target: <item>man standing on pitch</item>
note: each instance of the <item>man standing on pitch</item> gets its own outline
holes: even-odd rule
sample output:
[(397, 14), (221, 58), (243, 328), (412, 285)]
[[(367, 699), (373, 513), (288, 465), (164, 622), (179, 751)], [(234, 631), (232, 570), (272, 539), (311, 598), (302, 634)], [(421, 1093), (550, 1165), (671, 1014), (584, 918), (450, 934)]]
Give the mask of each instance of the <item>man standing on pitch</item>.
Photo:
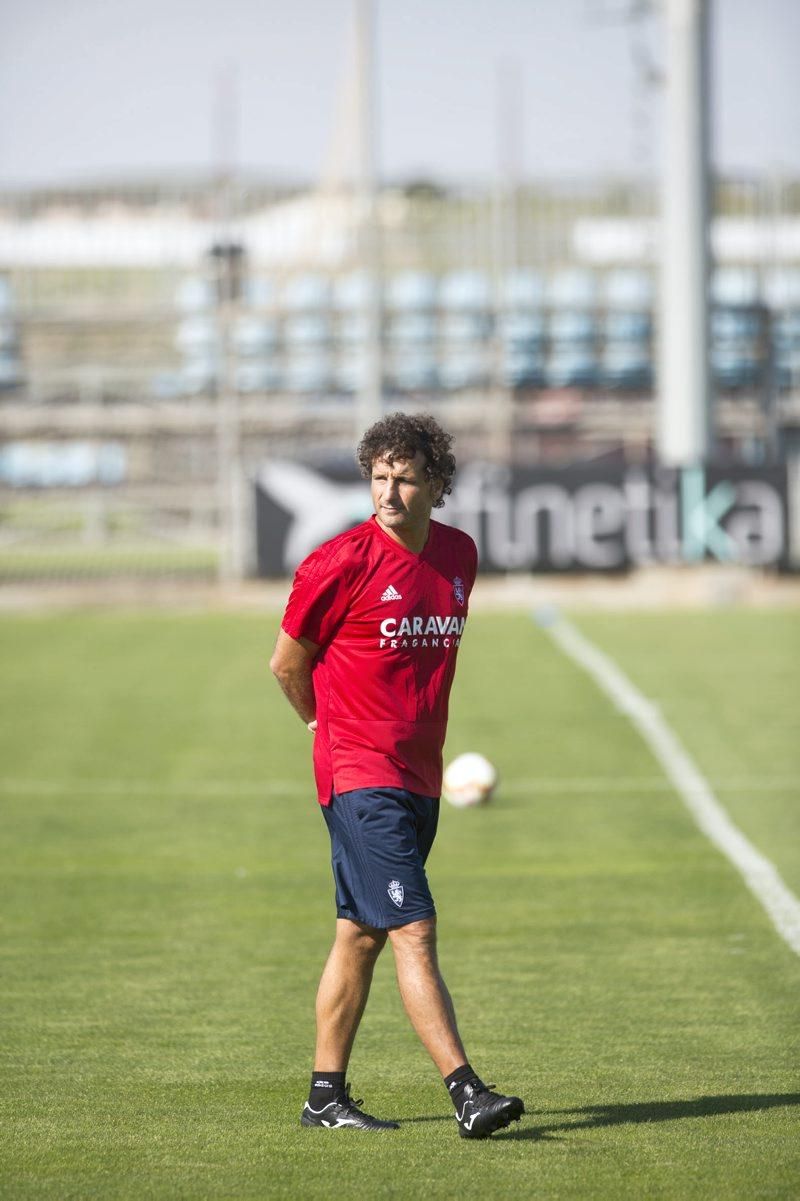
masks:
[(314, 735), (314, 767), (319, 799), (331, 839), (337, 906), (336, 937), (321, 979), (316, 1003), (317, 1043), (310, 1093), (300, 1119), (304, 1126), (384, 1130), (398, 1127), (362, 1112), (351, 1098), (345, 1079), (353, 1043), (368, 997), (375, 963), (388, 938), (392, 945), (403, 1004), (418, 1035), (445, 1080), (462, 1137), (483, 1138), (522, 1116), (523, 1101), (491, 1091), (470, 1067), (457, 1027), (453, 1005), (437, 963), (435, 910), (424, 867), (436, 833), (449, 693), (477, 566), (476, 546), (465, 533), (431, 520), (431, 510), (443, 504), (455, 470), (450, 437), (432, 417), (393, 414), (370, 428), (357, 448), (362, 475), (370, 479), (374, 516), (319, 547), (298, 568), (270, 666), (288, 699)]

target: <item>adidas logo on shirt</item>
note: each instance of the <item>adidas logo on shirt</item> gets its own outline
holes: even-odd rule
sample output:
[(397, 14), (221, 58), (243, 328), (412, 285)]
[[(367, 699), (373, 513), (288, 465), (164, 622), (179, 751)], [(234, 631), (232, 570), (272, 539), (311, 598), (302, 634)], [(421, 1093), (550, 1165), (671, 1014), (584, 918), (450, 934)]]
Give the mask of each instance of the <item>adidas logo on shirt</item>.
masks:
[(380, 600), (383, 602), (390, 601), (397, 601), (402, 599), (402, 595), (391, 585), (382, 593)]

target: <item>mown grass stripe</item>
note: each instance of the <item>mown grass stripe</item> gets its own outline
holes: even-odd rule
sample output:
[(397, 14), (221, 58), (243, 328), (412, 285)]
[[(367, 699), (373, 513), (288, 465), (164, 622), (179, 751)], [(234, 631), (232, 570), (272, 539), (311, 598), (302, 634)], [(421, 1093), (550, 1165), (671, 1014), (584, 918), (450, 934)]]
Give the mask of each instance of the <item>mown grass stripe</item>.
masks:
[[(150, 781), (144, 779), (18, 778), (0, 778), (0, 795), (47, 796), (86, 794), (94, 797), (135, 795), (150, 796), (157, 794), (172, 797), (188, 795), (215, 798), (226, 797), (257, 798), (267, 795), (312, 795), (313, 785), (298, 779), (248, 780), (188, 780), (172, 782)], [(562, 795), (663, 793), (672, 791), (675, 785), (664, 777), (520, 777), (500, 778), (499, 795), (524, 795), (531, 792)], [(710, 778), (711, 785), (731, 793), (781, 793), (800, 790), (800, 777), (777, 776), (773, 777)]]

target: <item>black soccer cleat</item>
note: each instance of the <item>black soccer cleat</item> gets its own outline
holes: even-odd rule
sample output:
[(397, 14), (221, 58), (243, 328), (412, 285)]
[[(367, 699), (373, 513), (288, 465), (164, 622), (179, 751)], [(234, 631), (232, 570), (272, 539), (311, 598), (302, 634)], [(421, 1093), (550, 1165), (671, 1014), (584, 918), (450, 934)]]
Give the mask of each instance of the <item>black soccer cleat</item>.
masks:
[(489, 1137), (493, 1132), (506, 1127), (513, 1121), (518, 1121), (525, 1110), (523, 1101), (519, 1097), (501, 1095), (490, 1090), (495, 1086), (486, 1086), (478, 1077), (463, 1086), (463, 1093), (460, 1111), (456, 1109), (456, 1118), (461, 1138), (481, 1139)]
[(380, 1120), (358, 1108), (362, 1103), (362, 1099), (352, 1100), (350, 1096), (350, 1085), (348, 1084), (345, 1091), (345, 1096), (339, 1100), (331, 1102), (319, 1111), (312, 1109), (306, 1101), (300, 1119), (301, 1126), (333, 1129), (348, 1128), (367, 1130), (387, 1130), (399, 1128), (399, 1122)]

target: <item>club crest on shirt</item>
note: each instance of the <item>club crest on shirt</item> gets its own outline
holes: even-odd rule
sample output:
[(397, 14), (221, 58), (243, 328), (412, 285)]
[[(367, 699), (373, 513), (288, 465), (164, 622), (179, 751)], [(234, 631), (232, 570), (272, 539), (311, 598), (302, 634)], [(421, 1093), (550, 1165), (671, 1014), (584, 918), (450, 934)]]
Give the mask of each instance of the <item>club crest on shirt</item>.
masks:
[(402, 884), (396, 880), (391, 880), (388, 885), (387, 891), (390, 898), (397, 907), (401, 907), (404, 899), (404, 889)]
[(455, 599), (459, 605), (464, 605), (465, 601), (464, 583), (460, 577), (455, 577), (453, 581), (453, 591)]

